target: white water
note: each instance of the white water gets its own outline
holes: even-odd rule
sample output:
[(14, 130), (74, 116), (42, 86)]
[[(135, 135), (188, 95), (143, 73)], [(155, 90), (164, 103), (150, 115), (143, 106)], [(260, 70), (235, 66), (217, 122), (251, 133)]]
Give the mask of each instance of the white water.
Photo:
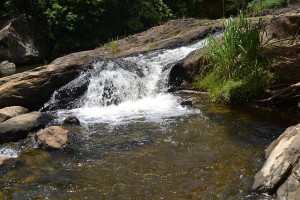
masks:
[(14, 149), (9, 147), (4, 147), (0, 148), (0, 157), (16, 158), (18, 157), (20, 151)]
[[(158, 51), (133, 57), (129, 57), (115, 61), (101, 61), (94, 64), (94, 69), (90, 72), (90, 78), (87, 91), (76, 103), (76, 108), (65, 110), (58, 110), (57, 115), (60, 121), (71, 114), (77, 116), (82, 123), (125, 123), (133, 120), (144, 121), (150, 121), (159, 122), (163, 119), (169, 117), (178, 116), (190, 113), (196, 112), (195, 110), (186, 108), (180, 105), (180, 98), (167, 93), (168, 87), (168, 76), (173, 65), (184, 58), (193, 51), (204, 46), (207, 40), (203, 40), (192, 45), (169, 50)], [(46, 105), (52, 104), (56, 102), (56, 91), (52, 97)], [(78, 78), (78, 81), (74, 80), (72, 84), (79, 82), (79, 78), (86, 77), (86, 73)]]

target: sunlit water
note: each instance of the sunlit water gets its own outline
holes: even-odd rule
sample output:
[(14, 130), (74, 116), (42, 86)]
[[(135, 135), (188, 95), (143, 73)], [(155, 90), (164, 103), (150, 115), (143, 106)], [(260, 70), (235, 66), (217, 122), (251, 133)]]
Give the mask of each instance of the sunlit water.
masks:
[[(197, 48), (202, 47), (205, 40), (190, 46), (171, 50), (165, 50), (112, 61), (106, 60), (97, 62), (92, 70), (82, 73), (79, 77), (55, 92), (43, 108), (57, 117), (54, 124), (61, 124), (64, 118), (70, 115), (75, 115), (80, 119), (82, 126), (76, 130), (76, 139), (72, 141), (71, 148), (67, 151), (58, 151), (32, 150), (20, 153), (26, 144), (22, 143), (0, 145), (0, 154), (11, 157), (19, 157), (11, 161), (0, 169), (0, 199), (172, 199), (238, 199), (255, 198), (250, 191), (254, 175), (262, 164), (264, 148), (287, 126), (294, 122), (286, 113), (258, 108), (232, 108), (198, 102), (199, 96), (168, 93), (168, 76), (172, 66)], [(86, 92), (65, 103), (65, 97), (74, 95), (80, 86), (86, 84)], [(184, 100), (193, 100), (193, 108), (184, 107), (179, 104)]]

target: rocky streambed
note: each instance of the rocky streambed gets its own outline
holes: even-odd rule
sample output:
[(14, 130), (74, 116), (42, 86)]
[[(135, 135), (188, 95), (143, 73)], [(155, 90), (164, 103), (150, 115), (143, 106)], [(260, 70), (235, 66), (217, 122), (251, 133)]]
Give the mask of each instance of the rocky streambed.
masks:
[[(192, 19), (170, 21), (166, 24), (117, 41), (118, 51), (114, 53), (108, 45), (89, 51), (74, 53), (57, 59), (48, 65), (0, 79), (0, 121), (0, 144), (22, 141), (18, 144), (20, 151), (25, 150), (21, 166), (15, 161), (11, 162), (11, 158), (18, 157), (14, 154), (0, 157), (0, 163), (5, 165), (0, 173), (2, 177), (12, 178), (13, 182), (9, 187), (1, 182), (5, 190), (0, 196), (14, 196), (28, 198), (62, 195), (59, 191), (63, 192), (65, 197), (72, 197), (72, 191), (76, 189), (75, 196), (92, 197), (99, 195), (96, 191), (105, 191), (101, 195), (112, 194), (116, 196), (129, 195), (126, 191), (134, 190), (133, 180), (125, 181), (129, 174), (154, 187), (145, 187), (151, 197), (190, 197), (201, 197), (201, 191), (205, 190), (202, 197), (231, 198), (244, 198), (251, 193), (252, 177), (262, 163), (259, 155), (251, 159), (245, 158), (261, 152), (264, 147), (277, 137), (284, 128), (293, 124), (278, 121), (270, 122), (270, 116), (274, 116), (276, 112), (263, 112), (269, 114), (256, 118), (238, 111), (223, 109), (202, 114), (208, 104), (199, 104), (194, 108), (179, 105), (186, 97), (178, 95), (171, 99), (171, 108), (186, 114), (180, 115), (159, 115), (161, 111), (155, 114), (159, 122), (150, 120), (147, 115), (135, 115), (131, 123), (116, 123), (119, 115), (113, 115), (114, 123), (103, 121), (87, 126), (77, 127), (80, 123), (74, 118), (69, 118), (63, 125), (63, 120), (57, 121), (57, 113), (38, 111), (54, 92), (92, 68), (97, 61), (115, 60), (128, 56), (134, 56), (155, 50), (170, 49), (189, 44), (221, 29), (221, 21), (205, 22)], [(255, 177), (253, 191), (274, 194), (279, 199), (296, 199), (299, 189), (299, 124), (287, 129), (266, 151), (266, 162)], [(285, 66), (289, 66), (291, 76), (287, 75), (280, 77), (287, 82), (292, 83), (299, 81), (299, 38), (296, 34), (300, 24), (299, 10), (288, 14), (283, 14), (273, 18), (269, 16), (264, 18), (271, 21), (267, 23), (263, 37), (267, 40), (277, 41), (290, 37), (294, 37), (294, 43), (284, 47), (291, 52), (281, 59), (272, 68), (280, 74)], [(181, 89), (190, 89), (190, 84), (205, 62), (200, 51), (190, 53), (187, 57), (176, 63), (170, 71), (169, 83), (174, 91)], [(102, 167), (111, 168), (114, 163), (114, 173), (106, 173), (113, 177), (119, 169), (123, 175), (114, 180), (99, 172), (97, 176), (103, 176), (107, 186), (101, 186), (95, 179), (89, 187), (80, 180), (84, 177), (71, 177), (65, 171), (70, 169), (74, 172), (82, 169), (84, 176), (91, 178), (92, 171)], [(55, 151), (49, 153), (42, 153), (42, 157), (46, 155), (47, 159), (41, 161), (41, 168), (32, 160), (35, 156), (31, 150), (37, 147), (42, 147), (47, 150), (66, 150), (63, 155)], [(65, 189), (57, 182), (53, 185), (43, 184), (44, 179), (50, 179), (52, 169), (55, 177), (61, 173), (70, 181), (71, 186)], [(29, 175), (25, 180), (9, 172), (15, 168), (22, 173), (27, 167), (34, 170), (35, 177)], [(32, 191), (36, 189), (34, 185), (39, 184), (45, 187), (36, 193), (32, 192), (26, 193), (26, 189), (17, 192), (20, 187), (18, 180), (24, 180)], [(233, 161), (228, 163), (223, 161), (239, 151), (244, 152), (236, 158), (242, 165), (234, 165)], [(74, 96), (79, 96), (88, 88), (86, 79), (80, 87), (76, 88)], [(212, 177), (214, 173), (220, 174), (220, 179), (212, 179), (218, 183), (214, 184), (206, 179), (208, 184), (204, 184), (204, 177)], [(45, 167), (50, 156), (55, 162), (49, 172)], [(70, 160), (69, 154), (77, 159), (67, 164), (60, 159)], [(182, 181), (172, 190), (174, 178)], [(158, 171), (150, 164), (153, 159), (157, 162)], [(138, 171), (131, 171), (126, 168), (119, 168), (124, 164)], [(269, 51), (278, 60), (275, 47)], [(223, 139), (234, 144), (228, 146), (222, 143)], [(161, 185), (162, 189), (157, 194), (155, 185)], [(165, 159), (169, 157), (175, 159), (178, 154), (178, 162)], [(187, 97), (187, 101), (197, 102), (193, 97)], [(149, 167), (141, 168), (144, 159)], [(231, 165), (235, 167), (228, 171), (223, 168)], [(288, 117), (285, 121), (299, 122)], [(135, 197), (146, 197), (136, 192)], [(208, 131), (214, 126), (218, 131)], [(120, 112), (128, 112), (119, 106)], [(90, 196), (83, 191), (92, 191)], [(213, 193), (208, 193), (211, 188), (215, 189)], [(161, 109), (161, 102), (155, 106)], [(197, 136), (207, 143), (202, 143)], [(215, 146), (211, 141), (218, 141)], [(42, 177), (41, 172), (48, 172)], [(137, 109), (137, 113), (145, 111)], [(122, 163), (117, 161), (123, 157)], [(243, 188), (239, 192), (237, 186)], [(236, 124), (242, 124), (240, 129)], [(222, 154), (223, 149), (228, 153)], [(192, 158), (199, 155), (199, 159)], [(230, 180), (232, 174), (235, 178)], [(156, 178), (162, 175), (162, 179)], [(244, 183), (243, 177), (247, 177)]]

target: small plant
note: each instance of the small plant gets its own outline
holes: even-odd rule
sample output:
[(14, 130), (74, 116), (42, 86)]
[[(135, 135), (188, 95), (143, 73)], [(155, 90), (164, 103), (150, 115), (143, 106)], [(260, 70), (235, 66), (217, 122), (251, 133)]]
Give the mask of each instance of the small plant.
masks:
[(261, 89), (269, 84), (272, 79), (272, 74), (269, 72), (266, 59), (264, 59), (262, 49), (260, 44), (259, 29), (251, 25), (241, 12), (239, 16), (235, 21), (231, 17), (224, 25), (224, 30), (223, 37), (220, 39), (211, 37), (208, 43), (208, 47), (206, 51), (206, 56), (210, 63), (208, 69), (200, 74), (196, 81), (195, 86), (196, 88), (208, 91), (211, 98), (211, 100), (227, 103), (238, 102), (238, 103), (248, 101), (258, 93)]
[(118, 53), (120, 51), (118, 47), (118, 44), (116, 40), (112, 40), (110, 43), (110, 49), (112, 54)]

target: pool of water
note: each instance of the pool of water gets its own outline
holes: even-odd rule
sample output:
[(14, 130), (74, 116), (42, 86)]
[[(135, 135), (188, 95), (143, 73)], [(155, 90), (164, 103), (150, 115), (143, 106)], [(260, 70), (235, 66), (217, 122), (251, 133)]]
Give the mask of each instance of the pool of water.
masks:
[(290, 113), (252, 107), (231, 107), (205, 103), (194, 103), (194, 108), (198, 112), (188, 112), (184, 115), (176, 116), (165, 116), (156, 121), (139, 118), (125, 123), (113, 124), (102, 122), (82, 127), (77, 139), (72, 145), (72, 149), (64, 152), (58, 151), (49, 152), (39, 149), (24, 152), (16, 159), (0, 169), (0, 199), (244, 199), (251, 198), (251, 188), (254, 176), (261, 166), (266, 146), (280, 134), (286, 127), (295, 123)]

